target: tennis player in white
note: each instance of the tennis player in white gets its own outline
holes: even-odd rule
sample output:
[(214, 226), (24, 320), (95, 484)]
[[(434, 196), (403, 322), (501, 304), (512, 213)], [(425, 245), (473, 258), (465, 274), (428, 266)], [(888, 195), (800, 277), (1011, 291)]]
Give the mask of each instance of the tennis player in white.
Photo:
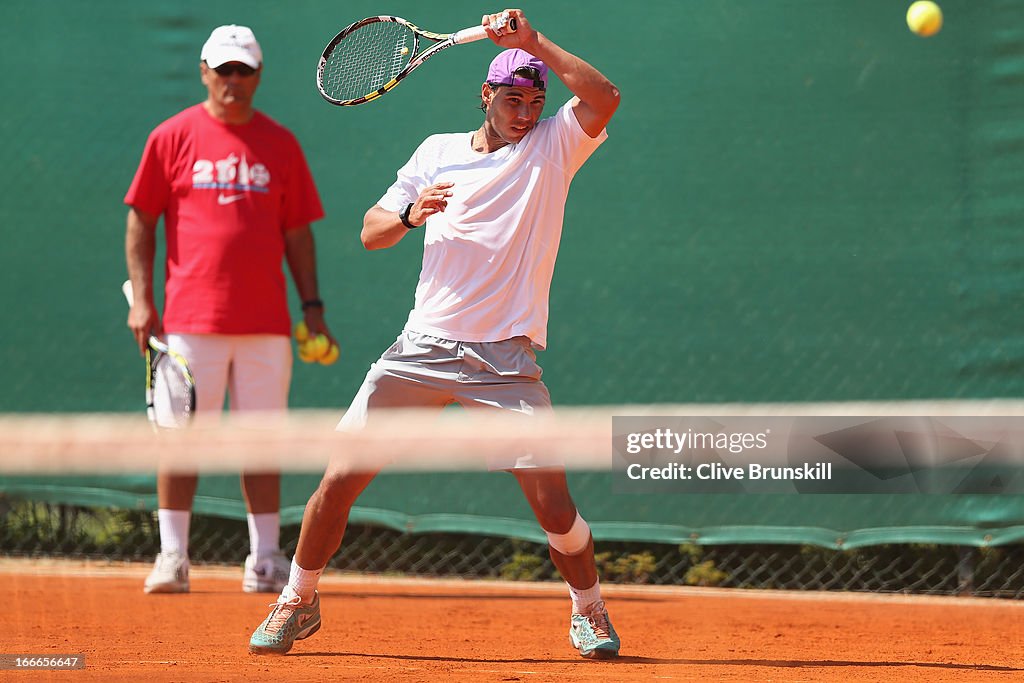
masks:
[[(338, 429), (357, 430), (380, 408), (442, 407), (450, 403), (529, 414), (552, 406), (534, 351), (545, 348), (549, 290), (561, 234), (567, 191), (576, 172), (607, 137), (605, 127), (619, 104), (619, 90), (598, 70), (535, 31), (520, 10), (506, 10), (519, 23), (515, 33), (496, 28), (499, 14), (485, 15), (482, 20), (490, 38), (506, 50), (494, 58), (480, 92), (485, 121), (477, 131), (429, 136), (399, 171), (397, 180), (365, 216), (361, 239), (368, 249), (388, 248), (408, 236), (424, 241), (423, 263), (413, 309), (402, 334), (371, 368)], [(491, 468), (512, 471), (548, 538), (552, 560), (568, 584), (572, 605), (570, 639), (584, 658), (617, 657), (620, 645), (601, 597), (590, 530), (569, 495), (564, 468), (524, 456), (513, 462), (490, 462)], [(321, 627), (316, 585), (325, 566), (340, 547), (351, 506), (377, 472), (353, 471), (340, 462), (331, 464), (307, 506), (289, 580), (273, 610), (251, 637), (250, 650), (256, 653), (283, 653)], [(551, 116), (542, 120), (550, 68), (574, 95)]]

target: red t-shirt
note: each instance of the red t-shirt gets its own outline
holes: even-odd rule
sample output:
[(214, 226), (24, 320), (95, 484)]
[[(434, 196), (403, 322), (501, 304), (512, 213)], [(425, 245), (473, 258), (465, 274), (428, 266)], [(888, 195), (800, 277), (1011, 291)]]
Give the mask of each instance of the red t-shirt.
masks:
[(283, 270), (284, 232), (324, 217), (319, 196), (299, 143), (288, 130), (259, 111), (244, 125), (230, 125), (213, 118), (200, 103), (161, 123), (149, 136), (139, 166), (124, 203), (154, 215), (164, 214), (167, 246), (164, 327), (168, 333), (269, 334), (290, 335), (286, 284)]

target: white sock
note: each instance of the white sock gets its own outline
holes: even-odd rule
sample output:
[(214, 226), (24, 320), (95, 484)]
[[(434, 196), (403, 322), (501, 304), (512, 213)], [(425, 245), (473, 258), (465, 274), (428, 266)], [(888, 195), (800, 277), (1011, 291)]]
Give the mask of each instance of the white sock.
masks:
[(251, 553), (258, 558), (263, 558), (279, 552), (280, 530), (280, 517), (278, 512), (271, 513), (247, 513)]
[(303, 603), (312, 603), (320, 577), (325, 569), (323, 568), (312, 570), (302, 569), (293, 558), (290, 573), (288, 584), (300, 597)]
[(158, 512), (158, 518), (161, 552), (166, 553), (176, 552), (188, 558), (189, 535), (191, 511), (185, 510), (173, 510), (160, 508)]
[(577, 589), (568, 584), (570, 596), (572, 601), (572, 608), (573, 614), (582, 614), (587, 607), (601, 600), (600, 582), (598, 579), (592, 587), (583, 590)]

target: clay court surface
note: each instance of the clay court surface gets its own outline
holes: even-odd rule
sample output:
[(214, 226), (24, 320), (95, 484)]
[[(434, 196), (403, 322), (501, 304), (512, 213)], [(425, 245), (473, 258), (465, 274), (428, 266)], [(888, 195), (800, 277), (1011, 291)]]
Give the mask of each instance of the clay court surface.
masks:
[(323, 628), (283, 657), (253, 656), (246, 651), (249, 634), (268, 613), (273, 596), (241, 593), (241, 569), (193, 568), (191, 595), (146, 596), (140, 588), (148, 567), (45, 562), (3, 561), (0, 569), (6, 597), (0, 653), (30, 655), (85, 654), (87, 668), (74, 671), (0, 673), (2, 680), (109, 681), (574, 681), (723, 680), (746, 681), (1024, 681), (1024, 602), (1005, 600), (610, 586), (606, 590), (611, 616), (624, 641), (622, 658), (609, 662), (581, 660), (566, 642), (569, 601), (561, 585), (328, 577), (321, 584)]

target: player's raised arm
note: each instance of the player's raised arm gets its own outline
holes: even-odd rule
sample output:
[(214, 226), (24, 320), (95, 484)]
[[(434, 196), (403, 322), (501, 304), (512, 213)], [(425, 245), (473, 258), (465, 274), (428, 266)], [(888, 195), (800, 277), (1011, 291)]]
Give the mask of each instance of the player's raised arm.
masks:
[(514, 32), (499, 28), (495, 30), (492, 26), (497, 25), (502, 14), (484, 15), (482, 22), (494, 42), (504, 48), (519, 48), (537, 57), (548, 66), (578, 99), (573, 108), (580, 125), (589, 136), (596, 137), (605, 127), (617, 108), (620, 100), (619, 89), (599, 71), (587, 62), (562, 48), (532, 28), (522, 11), (518, 9), (505, 10), (511, 18), (515, 18), (517, 27)]

